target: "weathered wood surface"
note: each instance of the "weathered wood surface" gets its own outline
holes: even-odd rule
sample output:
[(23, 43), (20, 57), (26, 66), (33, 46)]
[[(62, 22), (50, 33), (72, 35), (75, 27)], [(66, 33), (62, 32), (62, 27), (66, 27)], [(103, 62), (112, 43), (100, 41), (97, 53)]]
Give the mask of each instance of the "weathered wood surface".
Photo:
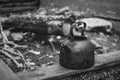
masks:
[(23, 11), (28, 10), (32, 10), (36, 8), (35, 6), (24, 6), (26, 7), (22, 6), (24, 7), (20, 7), (10, 8), (2, 8), (0, 9), (0, 13), (8, 12), (12, 12)]
[(117, 21), (120, 22), (120, 18), (118, 17), (113, 17), (100, 15), (92, 15), (92, 17), (95, 17), (104, 19), (113, 21)]
[(91, 68), (84, 70), (72, 70), (61, 67), (59, 64), (51, 65), (53, 66), (43, 67), (37, 70), (33, 71), (25, 71), (17, 74), (20, 78), (28, 80), (52, 80), (57, 79), (71, 75), (77, 74), (88, 71), (92, 70), (96, 70), (102, 68), (112, 66), (120, 63), (120, 51), (116, 51), (116, 52), (109, 53), (107, 54), (95, 55), (95, 65)]
[(5, 0), (3, 1), (4, 0), (0, 1), (0, 13), (12, 12), (16, 12), (30, 10), (35, 10), (33, 9), (39, 8), (40, 4), (40, 0), (21, 0), (23, 1), (19, 0)]
[(19, 77), (7, 66), (0, 58), (0, 80), (20, 80)]
[(35, 2), (31, 2), (21, 3), (17, 2), (15, 3), (14, 1), (14, 4), (12, 3), (1, 4), (1, 8), (8, 7), (9, 7), (13, 8), (17, 6), (17, 7), (24, 6), (28, 6), (35, 5), (37, 3)]

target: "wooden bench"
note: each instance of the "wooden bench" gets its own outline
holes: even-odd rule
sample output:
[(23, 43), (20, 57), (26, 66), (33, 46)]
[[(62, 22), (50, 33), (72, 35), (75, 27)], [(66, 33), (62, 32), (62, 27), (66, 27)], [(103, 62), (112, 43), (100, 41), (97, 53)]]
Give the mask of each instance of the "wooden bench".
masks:
[(84, 72), (90, 71), (92, 70), (96, 70), (107, 67), (115, 65), (120, 63), (120, 51), (115, 51), (117, 52), (114, 52), (106, 54), (95, 55), (95, 65), (92, 67), (88, 69), (82, 70), (73, 70), (64, 68), (59, 65), (59, 63), (57, 64), (51, 65), (53, 66), (42, 67), (37, 70), (31, 71), (24, 71), (16, 74), (22, 79), (31, 80), (56, 80), (60, 78), (72, 75), (78, 74)]

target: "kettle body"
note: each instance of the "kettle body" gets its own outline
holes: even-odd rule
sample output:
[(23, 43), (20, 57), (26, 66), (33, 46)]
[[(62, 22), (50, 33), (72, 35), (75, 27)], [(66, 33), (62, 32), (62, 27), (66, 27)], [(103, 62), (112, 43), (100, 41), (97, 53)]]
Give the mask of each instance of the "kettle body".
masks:
[(60, 65), (66, 68), (73, 69), (79, 69), (77, 70), (82, 69), (86, 69), (92, 67), (94, 64), (94, 51), (95, 47), (88, 38), (85, 37), (75, 36), (70, 39), (66, 39), (61, 46), (59, 59), (60, 61)]

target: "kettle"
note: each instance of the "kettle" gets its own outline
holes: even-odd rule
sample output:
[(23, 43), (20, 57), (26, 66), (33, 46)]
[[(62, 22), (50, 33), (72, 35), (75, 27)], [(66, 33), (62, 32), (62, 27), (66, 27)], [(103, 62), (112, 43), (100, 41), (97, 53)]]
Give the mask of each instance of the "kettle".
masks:
[(94, 51), (95, 47), (90, 40), (91, 39), (89, 39), (86, 37), (82, 35), (81, 36), (75, 35), (74, 34), (75, 29), (76, 31), (76, 27), (72, 26), (71, 25), (70, 31), (71, 37), (67, 38), (68, 39), (65, 39), (61, 45), (60, 53), (59, 58), (60, 65), (66, 68), (71, 69), (77, 69), (75, 70), (86, 69), (92, 67), (94, 64), (94, 59), (95, 61), (94, 56)]

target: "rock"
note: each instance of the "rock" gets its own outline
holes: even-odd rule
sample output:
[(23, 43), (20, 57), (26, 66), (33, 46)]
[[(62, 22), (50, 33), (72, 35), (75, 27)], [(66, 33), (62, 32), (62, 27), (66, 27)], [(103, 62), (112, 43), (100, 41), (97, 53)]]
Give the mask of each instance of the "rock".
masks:
[(48, 25), (58, 26), (62, 25), (62, 22), (60, 21), (50, 21), (49, 20)]
[(60, 36), (55, 37), (58, 39), (59, 39), (63, 38)]
[(56, 11), (56, 14), (63, 14), (71, 9), (70, 8), (70, 7), (67, 6), (60, 9), (61, 10)]
[(63, 35), (67, 36), (70, 35), (70, 31), (71, 25), (68, 23), (64, 23), (62, 27), (62, 29)]
[(21, 33), (11, 33), (11, 36), (14, 41), (19, 41), (23, 39), (23, 34)]
[(37, 55), (41, 54), (40, 51), (29, 50), (29, 52), (33, 53), (33, 54)]
[(78, 17), (82, 15), (81, 14), (79, 11), (73, 11), (72, 14)]
[(113, 28), (112, 25), (112, 23), (111, 22), (104, 19), (96, 18), (82, 18), (84, 19), (80, 19), (80, 21), (85, 22), (87, 25), (86, 30), (89, 31), (93, 30), (103, 32), (111, 32)]
[(62, 20), (66, 18), (62, 15), (49, 15), (48, 18), (49, 16), (49, 20)]
[(55, 57), (52, 55), (47, 56), (52, 59), (53, 58)]

